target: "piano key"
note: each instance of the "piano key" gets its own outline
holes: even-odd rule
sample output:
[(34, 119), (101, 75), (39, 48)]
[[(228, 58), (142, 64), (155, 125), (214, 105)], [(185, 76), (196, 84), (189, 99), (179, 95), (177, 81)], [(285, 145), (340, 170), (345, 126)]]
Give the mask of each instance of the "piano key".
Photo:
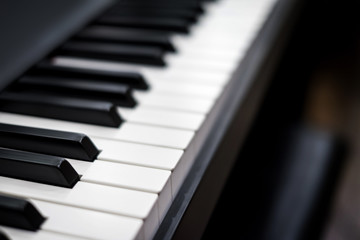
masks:
[(203, 7), (200, 2), (188, 1), (161, 1), (157, 0), (155, 1), (150, 1), (152, 2), (144, 1), (134, 1), (118, 2), (113, 6), (111, 7), (114, 9), (126, 7), (130, 7), (143, 8), (147, 9), (148, 8), (153, 8), (174, 9), (186, 9), (193, 10), (199, 13), (203, 13), (204, 11)]
[[(170, 171), (152, 168), (112, 162), (97, 160), (93, 162), (87, 162), (68, 159), (69, 162), (81, 176), (81, 181), (86, 182), (99, 184), (130, 189), (160, 194), (169, 180), (170, 175)], [(171, 199), (171, 194), (167, 198)]]
[[(94, 163), (68, 159), (71, 164), (81, 176), (81, 181), (86, 182), (130, 189), (158, 194), (158, 203), (160, 218), (162, 218), (169, 206), (173, 195), (172, 184), (170, 178), (171, 172), (167, 170), (139, 166), (98, 160), (97, 159)], [(119, 151), (117, 153), (119, 156)]]
[(123, 163), (168, 170), (172, 171), (180, 160), (181, 156), (183, 155), (183, 151), (175, 149), (154, 146), (125, 142), (121, 141), (92, 137), (92, 141), (98, 146), (101, 151), (98, 157), (99, 161), (100, 160)]
[(118, 127), (122, 121), (116, 110), (116, 108), (113, 104), (108, 102), (70, 98), (36, 94), (15, 93), (9, 92), (3, 92), (0, 96), (0, 110), (8, 112), (26, 114), (43, 117), (59, 119), (92, 124), (114, 127)]
[(5, 195), (0, 195), (0, 224), (3, 225), (15, 228), (34, 231), (38, 230), (45, 220), (41, 213), (31, 203), (26, 200), (21, 198), (17, 198)]
[[(188, 84), (200, 84), (208, 86), (219, 87), (222, 89), (227, 82), (230, 76), (230, 73), (213, 72), (193, 71), (185, 72), (180, 69), (171, 69), (171, 71), (165, 72), (154, 71), (151, 69), (144, 69), (143, 71), (144, 75), (148, 77), (151, 82), (158, 80), (162, 81), (166, 81), (170, 83), (173, 81), (176, 82), (182, 82)], [(203, 93), (204, 95), (207, 93)]]
[(161, 108), (165, 109), (182, 111), (195, 113), (206, 114), (209, 112), (214, 103), (214, 99), (205, 99), (194, 97), (186, 97), (173, 95), (171, 96), (164, 94), (150, 94), (138, 92), (134, 93), (135, 97), (142, 106)]
[(182, 112), (167, 110), (148, 108), (140, 106), (131, 110), (123, 108), (118, 108), (120, 113), (127, 121), (135, 123), (148, 124), (156, 126), (163, 126), (165, 127), (176, 128), (195, 131), (199, 129), (201, 125), (205, 118), (205, 115), (196, 113)]
[(56, 204), (48, 202), (36, 200), (29, 200), (42, 211), (47, 218), (47, 220), (43, 225), (41, 229), (45, 231), (58, 233), (71, 236), (82, 237), (88, 239), (126, 239), (131, 239), (142, 238), (142, 231), (143, 223), (141, 219), (132, 218), (90, 210)]
[(108, 43), (89, 42), (81, 41), (71, 41), (66, 43), (59, 49), (58, 54), (67, 56), (80, 57), (91, 58), (96, 59), (117, 61), (124, 62), (153, 65), (158, 66), (164, 66), (165, 64), (163, 57), (164, 51), (160, 48), (156, 47), (134, 46), (130, 46), (118, 44)]
[(97, 25), (89, 26), (77, 34), (74, 39), (86, 41), (93, 41), (113, 43), (131, 44), (132, 45), (149, 46), (158, 47), (167, 51), (175, 52), (175, 47), (171, 42), (169, 34), (153, 33), (155, 32), (140, 30), (123, 28), (119, 27), (109, 27)]
[(111, 102), (116, 105), (126, 107), (135, 107), (136, 102), (132, 95), (132, 89), (127, 85), (116, 83), (97, 82), (92, 80), (88, 81), (84, 79), (79, 79), (65, 78), (54, 76), (49, 77), (47, 76), (24, 76), (19, 79), (14, 87), (16, 91), (21, 92), (41, 93), (45, 93), (53, 95), (83, 99), (106, 101)]
[(0, 226), (0, 230), (1, 230), (7, 234), (8, 237), (9, 235), (9, 240), (50, 240), (48, 239), (55, 240), (89, 240), (82, 237), (77, 237), (66, 234), (57, 233), (41, 230), (34, 232), (6, 227), (2, 226)]
[(166, 147), (178, 149), (184, 149), (188, 146), (194, 135), (193, 131), (142, 125), (128, 122), (124, 122), (119, 129), (108, 127), (98, 126), (86, 124), (49, 119), (1, 112), (0, 115), (0, 122), (11, 124), (12, 123), (22, 123), (22, 125), (32, 127), (39, 127), (39, 126), (56, 130), (80, 132), (84, 133), (91, 137), (98, 137), (108, 139), (119, 140), (136, 143), (148, 144), (150, 145)]
[[(233, 50), (231, 51), (218, 51), (216, 50), (216, 46), (212, 46), (209, 44), (204, 43), (200, 43), (201, 47), (195, 46), (191, 46), (192, 43), (187, 42), (187, 47), (179, 47), (180, 50), (179, 53), (173, 55), (173, 57), (190, 58), (191, 58), (195, 59), (199, 61), (203, 58), (209, 58), (211, 57), (212, 62), (227, 62), (225, 63), (230, 64), (234, 63), (237, 64), (243, 54), (242, 50), (235, 47), (231, 49)], [(203, 46), (204, 44), (209, 46), (210, 49), (212, 48), (215, 50), (206, 50)]]
[(170, 171), (132, 165), (110, 162), (97, 160), (92, 163), (74, 160), (68, 160), (82, 176), (80, 181), (85, 182), (122, 188), (140, 191), (153, 193), (158, 195), (158, 207), (159, 217), (162, 218), (168, 208), (173, 196), (170, 177), (171, 173)]
[(72, 189), (53, 186), (10, 178), (0, 177), (0, 192), (6, 194), (55, 203), (70, 206), (113, 214), (141, 219), (145, 219), (151, 216), (149, 214), (155, 214), (158, 221), (157, 211), (158, 211), (156, 203), (158, 196), (152, 193), (137, 191), (123, 188), (119, 188), (79, 181)]
[(0, 147), (20, 150), (56, 156), (92, 161), (96, 158), (99, 153), (99, 151), (90, 139), (85, 135), (80, 133), (59, 131), (40, 128), (33, 128), (15, 125), (0, 123)]
[(35, 153), (2, 148), (0, 148), (0, 176), (3, 176), (37, 182), (61, 187), (72, 188), (79, 180), (79, 175), (68, 162), (63, 158), (40, 154)]
[(4, 232), (0, 231), (0, 239), (3, 240), (11, 240), (9, 238)]
[(128, 123), (120, 129), (118, 133), (114, 132), (112, 136), (106, 136), (101, 133), (94, 133), (95, 136), (103, 135), (104, 138), (111, 138), (133, 142), (141, 143), (158, 146), (171, 147), (169, 148), (185, 149), (189, 144), (194, 135), (194, 132), (185, 130), (167, 128), (152, 126), (147, 126), (139, 124)]
[(196, 10), (189, 9), (163, 8), (149, 7), (145, 9), (144, 8), (132, 7), (124, 7), (120, 8), (111, 8), (105, 13), (106, 15), (123, 16), (130, 16), (147, 17), (152, 16), (168, 18), (166, 17), (172, 17), (180, 19), (184, 19), (189, 21), (192, 23), (196, 22), (199, 16), (198, 12), (194, 11)]
[(169, 55), (166, 58), (168, 65), (174, 68), (187, 69), (191, 72), (191, 69), (196, 69), (200, 68), (204, 71), (217, 71), (221, 72), (230, 73), (230, 75), (235, 68), (236, 64), (236, 62), (228, 61), (217, 61), (210, 58), (208, 60), (204, 60), (204, 58), (191, 58), (187, 59), (177, 58), (177, 56), (173, 56)]
[(162, 218), (168, 208), (172, 198), (172, 192), (170, 176), (172, 172), (165, 170), (131, 165), (97, 160), (93, 163), (69, 159), (69, 161), (72, 165), (81, 175), (81, 181), (91, 183), (135, 190), (140, 191), (153, 193), (158, 195), (158, 207), (159, 217)]
[(169, 80), (171, 79), (165, 79), (165, 77), (148, 77), (148, 80), (152, 87), (151, 91), (156, 94), (156, 93), (167, 94), (172, 94), (184, 96), (184, 97), (189, 96), (193, 96), (205, 98), (216, 99), (220, 94), (223, 89), (222, 86), (211, 85), (200, 83), (193, 82), (181, 80), (175, 79)]
[(131, 72), (111, 71), (105, 71), (94, 69), (88, 69), (74, 68), (70, 66), (56, 66), (48, 62), (42, 62), (33, 68), (27, 73), (39, 76), (53, 76), (55, 75), (59, 77), (72, 78), (90, 80), (112, 83), (122, 83), (130, 86), (136, 89), (141, 89), (145, 90), (148, 89), (148, 85), (143, 76), (138, 73)]
[(167, 17), (169, 18), (157, 17), (141, 17), (141, 18), (133, 16), (114, 16), (110, 15), (110, 16), (105, 15), (96, 21), (96, 24), (103, 25), (115, 26), (133, 28), (137, 29), (156, 30), (165, 32), (170, 33), (189, 33), (189, 26), (191, 25), (191, 21), (182, 19)]

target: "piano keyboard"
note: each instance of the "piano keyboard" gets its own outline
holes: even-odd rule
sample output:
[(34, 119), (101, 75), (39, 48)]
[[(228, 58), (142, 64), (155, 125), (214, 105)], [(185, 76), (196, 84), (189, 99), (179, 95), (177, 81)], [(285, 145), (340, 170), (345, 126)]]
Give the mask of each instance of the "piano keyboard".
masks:
[[(1, 169), (0, 192), (4, 196), (24, 199), (33, 205), (45, 219), (37, 231), (29, 231), (20, 227), (3, 225), (8, 223), (0, 218), (0, 231), (11, 240), (24, 239), (149, 239), (153, 237), (193, 163), (196, 155), (202, 146), (213, 121), (209, 118), (221, 96), (226, 93), (232, 73), (240, 63), (275, 4), (274, 0), (243, 1), (237, 0), (202, 1), (201, 8), (188, 2), (174, 1), (174, 4), (189, 4), (190, 8), (154, 8), (159, 19), (151, 17), (144, 2), (126, 2), (114, 8), (106, 15), (79, 33), (53, 53), (50, 59), (32, 69), (7, 91), (0, 95), (0, 123), (7, 129), (11, 129), (5, 124), (20, 125), (16, 130), (32, 134), (28, 140), (22, 135), (23, 142), (31, 145), (31, 141), (38, 141), (45, 146), (43, 150), (34, 143), (31, 148), (17, 149), (16, 142), (6, 142), (7, 135), (0, 136), (0, 150), (4, 149), (3, 160), (12, 156), (20, 162), (8, 171)], [(68, 167), (80, 177), (66, 187), (57, 185), (58, 179), (46, 183), (36, 173), (16, 168), (43, 169), (44, 173), (55, 171), (66, 179), (70, 171), (57, 166), (48, 166), (39, 154), (49, 154), (58, 146), (64, 146), (54, 161), (70, 163)], [(84, 157), (84, 146), (73, 142), (79, 135), (89, 137), (87, 148), (93, 143), (92, 157)], [(142, 20), (134, 20), (128, 11), (138, 11), (145, 16)], [(123, 82), (114, 80), (110, 75), (122, 75)], [(96, 79), (96, 74), (105, 79), (102, 85)], [(17, 177), (18, 172), (24, 172), (29, 178)], [(114, 26), (122, 29), (114, 34)], [(22, 151), (33, 151), (35, 155), (30, 155)], [(51, 135), (55, 140), (41, 138)], [(72, 156), (72, 151), (82, 152)], [(16, 149), (9, 154), (9, 148)], [(168, 21), (158, 21), (162, 17)]]

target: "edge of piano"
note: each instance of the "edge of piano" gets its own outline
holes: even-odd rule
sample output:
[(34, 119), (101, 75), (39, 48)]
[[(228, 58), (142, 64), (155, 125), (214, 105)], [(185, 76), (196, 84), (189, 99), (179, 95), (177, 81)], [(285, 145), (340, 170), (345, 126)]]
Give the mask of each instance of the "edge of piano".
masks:
[[(271, 79), (274, 71), (285, 49), (293, 29), (292, 28), (299, 19), (305, 3), (299, 0), (280, 0), (275, 5), (252, 44), (243, 60), (232, 76), (229, 83), (210, 113), (197, 135), (205, 139), (204, 143), (201, 148), (197, 150), (194, 162), (160, 226), (153, 239), (200, 239), (205, 229), (228, 177), (249, 131)], [(204, 128), (211, 129), (206, 136), (201, 136)]]

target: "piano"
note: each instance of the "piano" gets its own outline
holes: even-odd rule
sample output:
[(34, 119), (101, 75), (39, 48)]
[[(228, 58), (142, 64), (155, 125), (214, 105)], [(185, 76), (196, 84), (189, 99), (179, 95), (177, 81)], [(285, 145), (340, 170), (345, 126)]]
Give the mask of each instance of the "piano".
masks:
[(282, 55), (292, 28), (302, 7), (301, 1), (291, 0), (203, 0), (105, 1), (87, 0), (47, 1), (43, 0), (25, 1), (11, 0), (0, 3), (1, 18), (0, 97), (0, 224), (1, 238), (10, 240), (25, 239), (200, 239), (241, 147), (247, 136), (277, 63)]

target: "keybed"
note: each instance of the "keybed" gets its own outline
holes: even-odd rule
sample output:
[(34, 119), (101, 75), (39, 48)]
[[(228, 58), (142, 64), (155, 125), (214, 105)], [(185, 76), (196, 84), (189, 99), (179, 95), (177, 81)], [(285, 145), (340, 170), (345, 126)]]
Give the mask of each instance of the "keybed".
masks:
[[(136, 21), (125, 15), (121, 18), (114, 17), (114, 12), (122, 12), (121, 8), (112, 11), (109, 17), (102, 18), (93, 26), (73, 38), (71, 44), (58, 49), (46, 64), (52, 67), (75, 69), (85, 72), (89, 70), (101, 73), (140, 74), (149, 86), (149, 90), (133, 88), (131, 95), (136, 103), (132, 106), (121, 106), (114, 104), (116, 113), (122, 121), (116, 127), (97, 122), (71, 121), (53, 116), (43, 116), (36, 113), (25, 114), (11, 112), (4, 108), (0, 114), (0, 124), (17, 124), (25, 127), (85, 134), (100, 151), (95, 160), (87, 161), (67, 157), (66, 160), (80, 176), (80, 180), (71, 188), (67, 188), (2, 176), (0, 180), (0, 194), (24, 198), (31, 203), (47, 218), (38, 231), (32, 232), (0, 225), (1, 230), (13, 240), (24, 239), (152, 239), (193, 163), (207, 136), (212, 120), (208, 118), (218, 100), (228, 87), (228, 82), (236, 68), (241, 62), (251, 44), (271, 10), (275, 2), (271, 0), (243, 1), (233, 0), (221, 0), (212, 2), (205, 2), (201, 5), (193, 5), (188, 2), (174, 2), (183, 6), (186, 11), (171, 10), (172, 14), (186, 21), (150, 21), (153, 16), (145, 16), (149, 21)], [(92, 45), (104, 39), (97, 37), (98, 32), (110, 35), (110, 43), (128, 44), (134, 42), (139, 45), (152, 43), (148, 49), (101, 45)], [(144, 39), (138, 36), (146, 35), (145, 26), (156, 30), (154, 34)], [(129, 2), (124, 2), (125, 9), (146, 7)], [(122, 57), (114, 59), (110, 56), (115, 50)], [(114, 27), (122, 28), (115, 37), (112, 31)], [(165, 18), (168, 11), (158, 11), (158, 15)], [(99, 82), (90, 76), (86, 76), (84, 80)], [(85, 38), (88, 42), (86, 46), (80, 44)], [(55, 86), (54, 90), (56, 94), (60, 94), (57, 88), (61, 86)], [(34, 80), (24, 79), (30, 84), (34, 84)], [(141, 54), (148, 53), (148, 56), (137, 55), (139, 49)], [(188, 18), (196, 13), (197, 18)], [(101, 52), (93, 54), (92, 50)], [(77, 78), (81, 75), (72, 76)]]

